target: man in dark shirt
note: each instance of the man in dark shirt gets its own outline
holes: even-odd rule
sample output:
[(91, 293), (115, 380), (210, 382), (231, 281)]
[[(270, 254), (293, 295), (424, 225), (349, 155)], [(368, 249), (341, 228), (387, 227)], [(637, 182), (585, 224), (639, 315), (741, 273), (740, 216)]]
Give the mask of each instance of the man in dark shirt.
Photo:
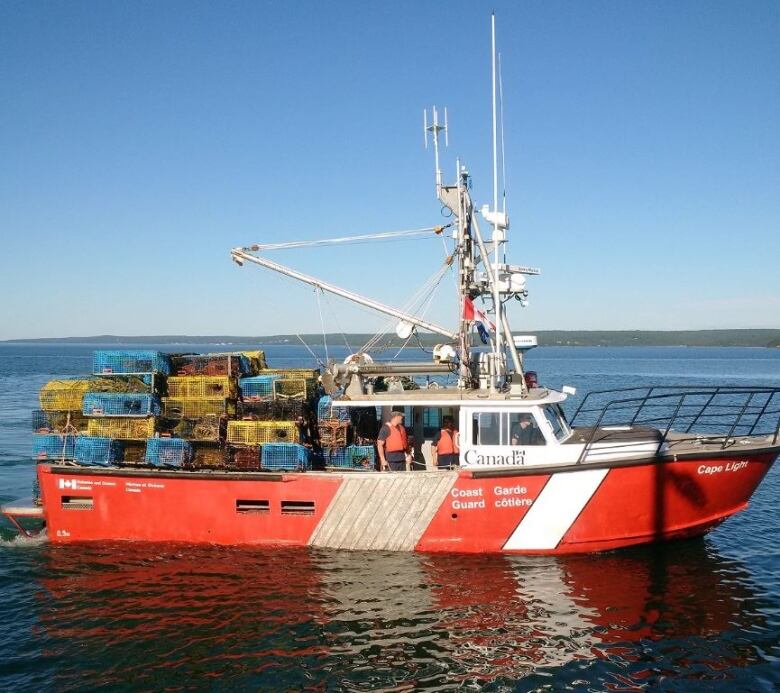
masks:
[(540, 431), (534, 426), (532, 418), (530, 414), (520, 414), (518, 424), (513, 428), (511, 439), (511, 444), (523, 446), (534, 445), (544, 445), (544, 439)]

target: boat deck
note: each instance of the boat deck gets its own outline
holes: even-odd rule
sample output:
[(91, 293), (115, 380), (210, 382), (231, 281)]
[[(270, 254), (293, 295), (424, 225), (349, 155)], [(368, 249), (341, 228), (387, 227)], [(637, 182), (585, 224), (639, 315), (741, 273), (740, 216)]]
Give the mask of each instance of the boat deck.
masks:
[(465, 390), (454, 387), (438, 388), (350, 395), (349, 397), (334, 398), (333, 405), (346, 407), (365, 406), (391, 406), (395, 404), (413, 406), (441, 406), (442, 404), (459, 403), (470, 405), (510, 403), (514, 406), (521, 405), (534, 406), (546, 403), (562, 401), (566, 397), (559, 392), (543, 388), (535, 388), (528, 391), (528, 395), (524, 397), (517, 393), (502, 391), (492, 393), (487, 390)]
[(45, 514), (42, 506), (35, 503), (30, 499), (22, 499), (0, 506), (0, 513), (20, 517), (42, 518)]
[(22, 499), (0, 506), (0, 513), (15, 527), (19, 534), (31, 538), (37, 536), (41, 532), (45, 525), (44, 520), (44, 508), (36, 503), (31, 499)]
[(732, 454), (736, 451), (752, 452), (763, 451), (780, 451), (780, 439), (776, 439), (774, 434), (758, 436), (732, 436), (727, 438), (723, 436), (702, 436), (693, 437), (688, 433), (669, 432), (666, 438), (667, 456), (692, 455), (699, 455), (703, 453), (714, 455), (725, 453)]

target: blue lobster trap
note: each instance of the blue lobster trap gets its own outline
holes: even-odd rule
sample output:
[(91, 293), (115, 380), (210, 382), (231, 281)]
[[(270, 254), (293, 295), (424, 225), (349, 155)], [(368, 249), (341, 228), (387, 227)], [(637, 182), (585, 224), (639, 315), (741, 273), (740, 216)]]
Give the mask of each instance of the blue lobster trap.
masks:
[(239, 386), (243, 397), (247, 399), (260, 398), (273, 398), (274, 394), (274, 383), (282, 376), (278, 375), (264, 375), (260, 376), (245, 377), (239, 379)]
[(311, 470), (311, 464), (308, 449), (302, 445), (293, 443), (268, 443), (262, 445), (260, 458), (262, 469), (285, 470), (289, 471), (304, 470)]
[(347, 469), (369, 471), (375, 471), (375, 447), (368, 445), (359, 446), (357, 445), (352, 445), (347, 447), (337, 448), (325, 452), (324, 458), (326, 466), (342, 469)]
[(75, 455), (75, 448), (77, 436), (68, 434), (63, 435), (53, 434), (33, 435), (33, 458), (39, 460), (73, 460)]
[(125, 417), (136, 417), (159, 416), (161, 409), (160, 401), (157, 397), (149, 394), (121, 393), (101, 393), (89, 392), (84, 395), (82, 407), (82, 411), (85, 416)]
[(135, 374), (158, 373), (168, 376), (171, 372), (171, 361), (168, 355), (158, 351), (142, 350), (96, 350), (93, 356), (93, 371), (94, 375), (115, 374)]
[(145, 462), (153, 466), (174, 467), (181, 467), (190, 464), (194, 457), (194, 451), (192, 446), (188, 441), (178, 438), (158, 438), (148, 438), (146, 449)]
[(350, 421), (350, 412), (348, 408), (344, 407), (333, 407), (333, 399), (328, 395), (321, 397), (317, 406), (317, 418), (320, 420), (329, 420)]
[(79, 436), (76, 440), (74, 458), (77, 463), (88, 466), (109, 466), (123, 462), (124, 445), (121, 441), (105, 437), (101, 437)]

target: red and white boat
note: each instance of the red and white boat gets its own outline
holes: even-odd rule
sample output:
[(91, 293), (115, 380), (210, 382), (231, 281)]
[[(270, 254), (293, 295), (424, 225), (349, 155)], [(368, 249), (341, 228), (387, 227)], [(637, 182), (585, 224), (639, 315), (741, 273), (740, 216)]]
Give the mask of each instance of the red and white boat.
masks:
[[(405, 408), (415, 442), (414, 455), (419, 470), (281, 472), (195, 471), (40, 464), (37, 471), (43, 505), (7, 505), (2, 512), (21, 528), (28, 518), (43, 519), (51, 542), (115, 540), (310, 546), (368, 550), (542, 553), (596, 552), (645, 543), (702, 535), (745, 507), (780, 452), (780, 387), (645, 387), (588, 394), (568, 421), (561, 406), (575, 389), (552, 390), (538, 385), (533, 375), (524, 371), (524, 354), (536, 340), (512, 334), (504, 304), (513, 298), (524, 304), (528, 293), (525, 279), (539, 270), (506, 263), (508, 216), (498, 206), (494, 93), (494, 199), (480, 211), (491, 232), (489, 240), (480, 228), (467, 170), (457, 161), (455, 182), (445, 185), (439, 165), (439, 139), (447, 127), (435, 110), (424, 131), (434, 139), (437, 197), (451, 215), (451, 224), (428, 231), (448, 238), (452, 248), (443, 270), (455, 268), (461, 301), (458, 328), (445, 328), (413, 313), (387, 306), (271, 261), (262, 254), (276, 247), (293, 247), (306, 242), (233, 248), (234, 261), (261, 265), (396, 318), (398, 335), (406, 340), (418, 329), (442, 335), (431, 363), (375, 362), (363, 351), (329, 367), (321, 379), (336, 408), (378, 407), (386, 420), (393, 408)], [(436, 470), (431, 461), (432, 431), (425, 425), (432, 416), (454, 415), (460, 434), (460, 467)], [(527, 416), (535, 433), (533, 444), (521, 444), (514, 433)], [(429, 377), (425, 387), (405, 390), (404, 383), (422, 375)], [(471, 335), (476, 325), (487, 346), (474, 348)], [(457, 382), (444, 387), (436, 378), (447, 375)], [(379, 377), (389, 384), (385, 392), (374, 388)]]

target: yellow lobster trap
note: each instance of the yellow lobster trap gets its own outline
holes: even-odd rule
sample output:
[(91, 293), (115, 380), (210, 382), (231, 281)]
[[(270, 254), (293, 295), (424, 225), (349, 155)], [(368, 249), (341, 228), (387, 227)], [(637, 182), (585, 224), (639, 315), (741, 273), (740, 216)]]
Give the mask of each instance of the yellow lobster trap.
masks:
[(89, 380), (51, 380), (41, 388), (39, 395), (41, 409), (45, 411), (77, 411), (81, 413), (84, 394), (89, 390), (91, 384)]
[(217, 468), (226, 466), (227, 462), (227, 452), (218, 446), (209, 446), (199, 445), (194, 448), (194, 455), (192, 464), (196, 468)]
[(227, 376), (170, 376), (167, 381), (169, 398), (235, 398), (237, 391), (237, 386), (234, 378)]
[(254, 350), (250, 351), (243, 351), (239, 353), (245, 356), (249, 362), (251, 375), (257, 375), (267, 368), (267, 364), (265, 354), (265, 352), (261, 350)]
[(207, 416), (217, 416), (226, 415), (231, 417), (235, 416), (236, 408), (235, 402), (222, 397), (211, 398), (207, 397), (164, 397), (162, 401), (162, 414), (164, 418), (177, 419), (183, 418), (192, 419), (197, 419)]
[(320, 374), (320, 369), (302, 368), (293, 368), (283, 369), (267, 368), (262, 371), (261, 375), (277, 375), (283, 379), (293, 379), (302, 378), (316, 381)]
[(227, 441), (234, 444), (255, 446), (267, 443), (281, 442), (298, 443), (300, 438), (299, 430), (295, 423), (278, 421), (229, 421), (227, 428)]
[(32, 429), (33, 433), (41, 434), (62, 433), (72, 433), (86, 431), (88, 419), (79, 411), (53, 411), (33, 410), (32, 415)]
[(224, 419), (219, 415), (207, 415), (195, 418), (163, 419), (160, 423), (161, 432), (175, 437), (193, 441), (218, 442), (224, 438), (226, 428)]
[(154, 436), (155, 430), (155, 421), (154, 417), (144, 418), (136, 418), (99, 417), (88, 420), (87, 435), (92, 436), (131, 440), (145, 440)]
[(315, 386), (315, 381), (309, 378), (284, 378), (274, 381), (273, 385), (274, 389), (274, 397), (277, 399), (309, 399), (313, 397)]

